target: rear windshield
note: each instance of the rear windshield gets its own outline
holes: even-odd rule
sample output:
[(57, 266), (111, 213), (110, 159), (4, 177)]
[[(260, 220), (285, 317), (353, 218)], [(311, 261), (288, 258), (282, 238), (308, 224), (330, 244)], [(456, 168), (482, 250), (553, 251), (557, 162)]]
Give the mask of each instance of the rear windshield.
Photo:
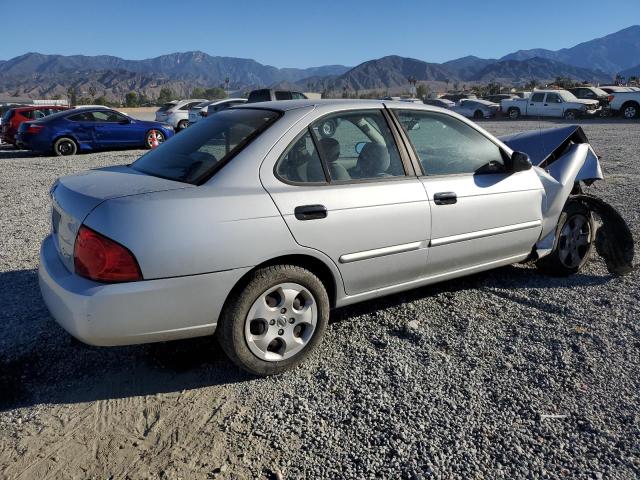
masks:
[(205, 181), (280, 117), (280, 113), (274, 111), (254, 109), (232, 109), (222, 111), (204, 121), (198, 122), (157, 149), (149, 152), (132, 164), (132, 168), (150, 175), (198, 185)]
[(165, 103), (160, 107), (158, 111), (163, 112), (168, 110), (176, 106), (176, 103)]
[(12, 116), (13, 116), (14, 110), (12, 109), (10, 109), (6, 111), (2, 117), (3, 123), (8, 123)]

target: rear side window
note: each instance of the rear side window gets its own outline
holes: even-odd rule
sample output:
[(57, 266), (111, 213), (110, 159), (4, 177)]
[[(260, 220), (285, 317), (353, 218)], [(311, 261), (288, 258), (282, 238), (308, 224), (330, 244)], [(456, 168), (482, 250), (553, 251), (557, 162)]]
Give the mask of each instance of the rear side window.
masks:
[(69, 116), (68, 119), (75, 122), (90, 121), (95, 121), (91, 112), (84, 112), (73, 115)]
[(165, 103), (160, 107), (158, 111), (163, 112), (168, 110), (174, 107), (175, 105), (175, 103)]
[(277, 176), (286, 181), (296, 183), (326, 183), (326, 178), (323, 169), (323, 167), (310, 131), (307, 129), (288, 147), (276, 165), (276, 172)]
[(160, 147), (149, 152), (132, 164), (132, 168), (150, 175), (193, 184), (200, 184), (209, 178), (281, 116), (278, 112), (254, 109), (240, 109), (236, 110), (226, 110), (216, 114), (205, 122), (199, 122)]
[(270, 101), (271, 99), (269, 90), (259, 90), (255, 91), (252, 91), (249, 96), (248, 99), (248, 103), (259, 102), (263, 102)]
[(534, 102), (542, 103), (544, 99), (545, 94), (543, 93), (533, 93), (531, 97), (531, 101)]
[(33, 110), (25, 110), (19, 112), (21, 116), (27, 119), (31, 120), (38, 117), (35, 117), (35, 114)]

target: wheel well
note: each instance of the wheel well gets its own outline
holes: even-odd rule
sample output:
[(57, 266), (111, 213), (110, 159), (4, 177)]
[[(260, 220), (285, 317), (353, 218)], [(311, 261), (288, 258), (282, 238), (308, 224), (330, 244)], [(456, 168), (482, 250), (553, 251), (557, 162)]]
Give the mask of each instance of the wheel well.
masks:
[(518, 111), (519, 113), (520, 109), (517, 107), (509, 107), (508, 112), (514, 111)]
[(277, 265), (295, 265), (307, 269), (319, 278), (327, 291), (331, 308), (335, 306), (337, 293), (336, 280), (330, 268), (322, 261), (314, 257), (307, 255), (293, 255), (289, 255), (277, 257), (256, 266), (246, 273), (234, 286), (229, 295), (230, 296), (246, 285), (251, 274), (257, 270), (265, 267)]
[(80, 151), (80, 147), (79, 143), (73, 136), (64, 134), (58, 136), (53, 139), (51, 146), (53, 147), (57, 141), (63, 138), (66, 138), (72, 140), (75, 144), (78, 152)]
[(622, 106), (621, 108), (623, 109), (628, 106), (633, 106), (640, 107), (640, 105), (637, 101), (629, 100), (631, 101), (626, 101)]

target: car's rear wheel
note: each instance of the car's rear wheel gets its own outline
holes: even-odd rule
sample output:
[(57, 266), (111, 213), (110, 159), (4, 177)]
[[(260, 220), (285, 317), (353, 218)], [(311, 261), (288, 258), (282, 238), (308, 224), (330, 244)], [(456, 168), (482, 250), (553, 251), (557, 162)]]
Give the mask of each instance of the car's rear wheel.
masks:
[(177, 131), (180, 131), (186, 129), (189, 125), (189, 124), (188, 120), (182, 120), (178, 123), (177, 127)]
[(222, 313), (217, 328), (217, 336), (223, 349), (232, 361), (245, 370), (255, 375), (271, 375), (281, 373), (294, 367), (305, 359), (320, 342), (329, 318), (329, 299), (324, 285), (314, 274), (303, 268), (292, 265), (277, 265), (259, 269), (253, 273), (243, 287), (233, 292)]
[(517, 108), (511, 108), (508, 110), (508, 114), (509, 118), (514, 120), (519, 118), (520, 116), (520, 110)]
[(579, 272), (588, 261), (592, 253), (595, 228), (593, 217), (589, 209), (581, 203), (574, 200), (569, 200), (560, 216), (556, 232), (555, 244), (552, 252), (538, 261), (535, 265), (544, 273), (554, 276), (568, 276)]
[(576, 111), (574, 110), (567, 110), (564, 115), (564, 118), (568, 120), (575, 120), (577, 116)]
[(622, 106), (622, 111), (624, 118), (629, 119), (633, 119), (637, 118), (640, 114), (640, 105), (634, 102), (627, 102)]
[(54, 142), (53, 149), (55, 156), (68, 156), (77, 154), (78, 149), (77, 145), (73, 139), (64, 137), (58, 139)]
[(477, 109), (474, 113), (473, 118), (476, 119), (480, 119), (484, 118), (482, 111), (478, 110)]
[(147, 132), (145, 144), (146, 148), (151, 149), (159, 145), (165, 141), (165, 136), (161, 131), (153, 129)]

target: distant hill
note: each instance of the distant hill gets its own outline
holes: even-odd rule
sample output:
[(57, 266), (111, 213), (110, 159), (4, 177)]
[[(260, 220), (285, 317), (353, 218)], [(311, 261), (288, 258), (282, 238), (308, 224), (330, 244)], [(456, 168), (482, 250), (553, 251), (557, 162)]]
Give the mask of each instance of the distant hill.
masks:
[(548, 59), (579, 67), (602, 71), (614, 74), (638, 64), (640, 57), (640, 25), (635, 25), (606, 36), (582, 43), (570, 48), (566, 48), (554, 51), (543, 49), (521, 50), (504, 56), (500, 60), (527, 60), (535, 57)]
[(551, 81), (558, 77), (565, 77), (576, 81), (599, 82), (605, 82), (611, 80), (611, 75), (604, 72), (591, 70), (577, 67), (544, 58), (536, 57), (522, 61), (508, 60), (491, 63), (475, 74), (475, 79), (484, 82), (495, 81), (504, 82), (521, 83), (529, 81), (533, 79)]
[(468, 56), (449, 61), (442, 64), (442, 66), (455, 73), (457, 77), (464, 81), (468, 81), (476, 79), (479, 72), (488, 66), (499, 61), (495, 59), (484, 59), (474, 56)]
[(628, 79), (630, 77), (634, 76), (640, 78), (640, 64), (639, 64), (626, 70), (621, 71), (619, 74)]
[(632, 26), (621, 31), (568, 48), (554, 51), (542, 49), (521, 50), (497, 59), (485, 59), (473, 56), (467, 56), (440, 64), (394, 55), (366, 61), (352, 68), (340, 65), (331, 65), (307, 68), (277, 68), (248, 59), (210, 55), (200, 51), (173, 53), (143, 60), (128, 60), (113, 56), (53, 55), (30, 53), (0, 62), (0, 94), (12, 96), (49, 97), (57, 95), (65, 96), (68, 88), (73, 87), (81, 98), (104, 96), (121, 102), (129, 91), (155, 99), (162, 88), (170, 88), (177, 97), (187, 96), (196, 87), (227, 87), (232, 91), (243, 92), (257, 87), (278, 86), (306, 91), (311, 90), (340, 96), (345, 88), (350, 91), (385, 90), (406, 91), (410, 77), (440, 89), (457, 83), (467, 85), (497, 81), (506, 84), (520, 85), (531, 80), (547, 83), (558, 77), (567, 77), (579, 81), (610, 82), (617, 73), (627, 76), (640, 76), (640, 26)]

